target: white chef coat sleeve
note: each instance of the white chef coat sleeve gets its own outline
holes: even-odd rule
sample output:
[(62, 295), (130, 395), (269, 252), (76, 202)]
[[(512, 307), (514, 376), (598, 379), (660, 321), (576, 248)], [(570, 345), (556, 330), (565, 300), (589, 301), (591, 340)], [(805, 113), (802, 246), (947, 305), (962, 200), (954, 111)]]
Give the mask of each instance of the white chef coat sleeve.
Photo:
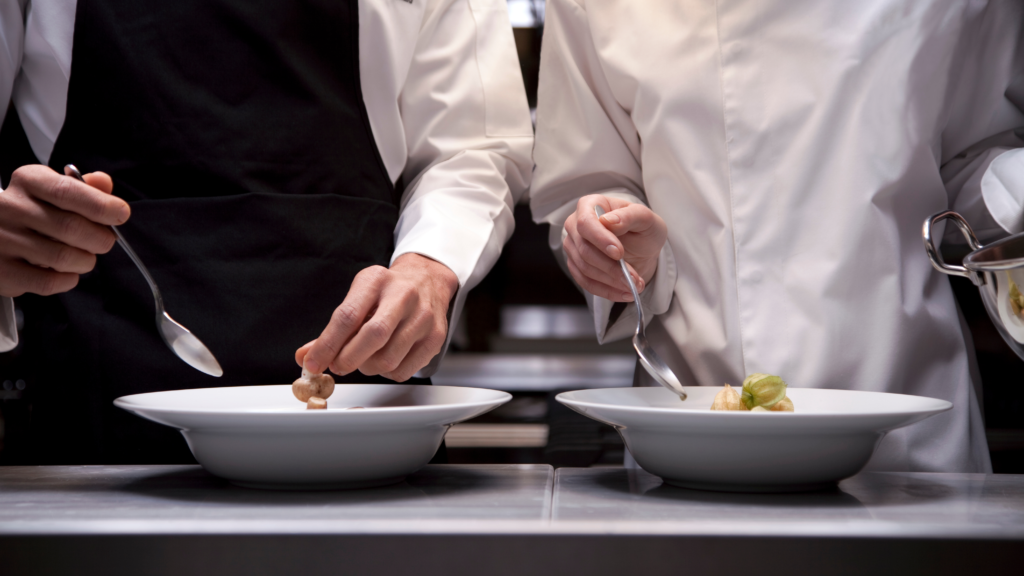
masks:
[[(0, 2), (0, 124), (8, 109), (15, 79), (21, 67), (24, 45), (24, 12), (28, 0)], [(0, 352), (5, 352), (14, 348), (18, 342), (18, 337), (12, 298), (0, 297)]]
[[(621, 198), (631, 202), (648, 204), (642, 185), (639, 138), (629, 114), (617, 101), (605, 75), (592, 41), (585, 9), (573, 0), (548, 0), (546, 7), (544, 36), (542, 46), (537, 117), (537, 138), (534, 156), (536, 166), (530, 201), (534, 218), (537, 222), (550, 224), (549, 245), (567, 273), (562, 245), (565, 220), (572, 214), (580, 197), (597, 193)], [(641, 297), (648, 320), (668, 310), (676, 278), (676, 265), (667, 241), (660, 255), (657, 271)], [(613, 302), (592, 295), (582, 290), (593, 314), (599, 342), (603, 343), (630, 336), (636, 328), (636, 311), (630, 304), (613, 323), (608, 323)]]
[[(952, 99), (950, 118), (942, 139), (944, 159), (941, 172), (950, 200), (949, 207), (965, 216), (983, 243), (1008, 233), (1024, 232), (1024, 3), (1004, 2), (992, 5), (984, 13), (979, 33), (964, 47), (965, 64), (961, 75), (954, 84), (957, 90)], [(946, 239), (962, 241), (959, 233), (947, 226)]]
[[(408, 156), (401, 180), (405, 182), (393, 260), (405, 253), (418, 253), (448, 266), (458, 278), (459, 286), (448, 325), (455, 326), (468, 291), (482, 280), (499, 256), (514, 227), (513, 207), (528, 187), (531, 175), (533, 132), (506, 4), (503, 0), (437, 0), (428, 7), (407, 78), (399, 98)], [(435, 371), (443, 351), (417, 375), (427, 376)]]

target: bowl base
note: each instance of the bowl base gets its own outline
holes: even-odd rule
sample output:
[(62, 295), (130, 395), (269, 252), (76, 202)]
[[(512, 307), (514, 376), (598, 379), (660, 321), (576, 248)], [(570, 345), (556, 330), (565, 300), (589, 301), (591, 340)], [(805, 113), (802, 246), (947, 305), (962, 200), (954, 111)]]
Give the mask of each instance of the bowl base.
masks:
[(837, 481), (830, 481), (814, 483), (796, 484), (735, 484), (685, 481), (668, 479), (663, 477), (663, 482), (676, 487), (706, 491), (741, 493), (787, 493), (819, 491), (836, 489)]
[(228, 479), (232, 484), (246, 488), (264, 490), (289, 491), (314, 491), (337, 490), (347, 490), (378, 487), (395, 484), (405, 480), (406, 475), (394, 477), (350, 482), (302, 483), (280, 483), (254, 482)]

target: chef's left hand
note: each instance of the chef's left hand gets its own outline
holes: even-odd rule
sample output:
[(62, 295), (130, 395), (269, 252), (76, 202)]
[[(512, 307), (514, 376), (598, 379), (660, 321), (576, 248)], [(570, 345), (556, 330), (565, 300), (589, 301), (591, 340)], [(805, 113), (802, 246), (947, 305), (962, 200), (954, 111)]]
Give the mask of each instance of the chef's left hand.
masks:
[(296, 362), (313, 373), (319, 373), (328, 368), (337, 375), (345, 375), (357, 370), (368, 376), (379, 374), (396, 381), (405, 381), (429, 363), (432, 358), (441, 351), (447, 336), (447, 311), (458, 286), (457, 276), (445, 265), (418, 254), (408, 253), (397, 258), (389, 269), (379, 266), (368, 267), (357, 274), (345, 299), (336, 310), (319, 338), (296, 350)]

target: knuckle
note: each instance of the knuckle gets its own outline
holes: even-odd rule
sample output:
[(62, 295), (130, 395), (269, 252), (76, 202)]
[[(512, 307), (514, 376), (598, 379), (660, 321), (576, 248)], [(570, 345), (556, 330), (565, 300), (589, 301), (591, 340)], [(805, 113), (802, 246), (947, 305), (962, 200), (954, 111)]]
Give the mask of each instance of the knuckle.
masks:
[(396, 371), (401, 364), (401, 359), (392, 354), (388, 354), (378, 361), (378, 365), (380, 373), (392, 373)]
[(356, 325), (360, 320), (358, 311), (354, 305), (344, 303), (337, 307), (332, 315), (332, 321), (346, 327), (350, 327)]
[(409, 379), (413, 375), (406, 370), (399, 371), (394, 371), (381, 373), (386, 377), (396, 382), (403, 382)]
[(388, 322), (382, 319), (373, 319), (364, 326), (367, 336), (371, 342), (378, 343), (387, 341), (392, 331)]
[(92, 254), (87, 254), (85, 259), (84, 266), (84, 272), (88, 272), (93, 270), (96, 266), (97, 260), (96, 256)]
[(20, 167), (13, 171), (10, 182), (10, 186), (16, 189), (21, 189), (30, 188), (32, 183), (38, 179), (39, 175), (39, 167), (34, 165), (26, 165)]
[[(37, 293), (44, 296), (49, 296), (69, 290), (73, 286), (69, 287), (65, 287), (62, 275), (54, 272), (46, 272), (42, 277), (40, 281)], [(77, 277), (76, 275), (74, 284), (77, 284)]]
[(70, 240), (80, 239), (84, 231), (83, 220), (71, 213), (63, 212), (56, 216), (58, 229), (63, 238)]
[(582, 244), (578, 249), (579, 254), (581, 259), (585, 261), (589, 261), (594, 259), (596, 252), (592, 244), (587, 242)]
[(388, 269), (382, 266), (376, 265), (365, 268), (356, 275), (366, 281), (376, 285), (382, 283), (387, 277), (389, 273)]
[(97, 248), (97, 254), (105, 254), (112, 250), (116, 242), (116, 236), (108, 230), (102, 230), (103, 234)]
[(74, 264), (76, 253), (75, 249), (67, 245), (61, 245), (56, 250), (52, 257), (51, 268), (60, 271), (70, 271)]
[(446, 340), (447, 335), (445, 331), (441, 330), (433, 331), (423, 342), (423, 345), (432, 356), (437, 354), (442, 348)]
[(345, 376), (350, 374), (355, 370), (350, 367), (341, 363), (334, 362), (328, 365), (328, 370), (333, 373), (340, 376)]
[(336, 358), (330, 365), (330, 369), (337, 374), (348, 374), (356, 370), (357, 366), (353, 365), (353, 363), (347, 360), (339, 358)]
[(59, 177), (54, 179), (54, 180), (50, 186), (50, 193), (56, 204), (63, 204), (68, 201), (72, 194), (72, 188), (73, 182), (71, 178), (65, 177)]

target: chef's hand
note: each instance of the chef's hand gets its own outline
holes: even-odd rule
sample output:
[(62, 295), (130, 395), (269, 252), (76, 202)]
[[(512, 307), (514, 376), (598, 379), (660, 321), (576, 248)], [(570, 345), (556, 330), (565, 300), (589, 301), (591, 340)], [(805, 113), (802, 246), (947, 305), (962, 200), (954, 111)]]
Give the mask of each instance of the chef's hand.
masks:
[[(644, 205), (601, 195), (590, 195), (579, 199), (576, 210), (565, 222), (566, 236), (563, 243), (570, 272), (578, 284), (592, 294), (617, 302), (628, 302), (634, 300), (617, 261), (624, 258), (639, 292), (643, 291), (657, 269), (659, 254), (667, 238), (667, 227), (663, 219)], [(601, 205), (607, 213), (599, 219), (593, 208)]]
[(328, 368), (336, 374), (345, 375), (357, 370), (368, 376), (379, 374), (396, 381), (405, 381), (429, 363), (440, 351), (447, 337), (447, 311), (458, 286), (457, 276), (443, 264), (418, 254), (408, 253), (397, 258), (389, 269), (379, 266), (368, 267), (357, 274), (343, 303), (335, 310), (329, 323), (318, 339), (306, 344), (296, 351), (296, 362), (314, 374)]
[(77, 285), (80, 275), (94, 269), (97, 254), (107, 253), (114, 246), (115, 236), (107, 226), (124, 224), (131, 214), (127, 202), (111, 195), (113, 184), (109, 176), (100, 172), (85, 175), (86, 184), (41, 165), (28, 165), (14, 171), (9, 186), (0, 193), (0, 296), (14, 297), (27, 293), (49, 295), (69, 291)]

